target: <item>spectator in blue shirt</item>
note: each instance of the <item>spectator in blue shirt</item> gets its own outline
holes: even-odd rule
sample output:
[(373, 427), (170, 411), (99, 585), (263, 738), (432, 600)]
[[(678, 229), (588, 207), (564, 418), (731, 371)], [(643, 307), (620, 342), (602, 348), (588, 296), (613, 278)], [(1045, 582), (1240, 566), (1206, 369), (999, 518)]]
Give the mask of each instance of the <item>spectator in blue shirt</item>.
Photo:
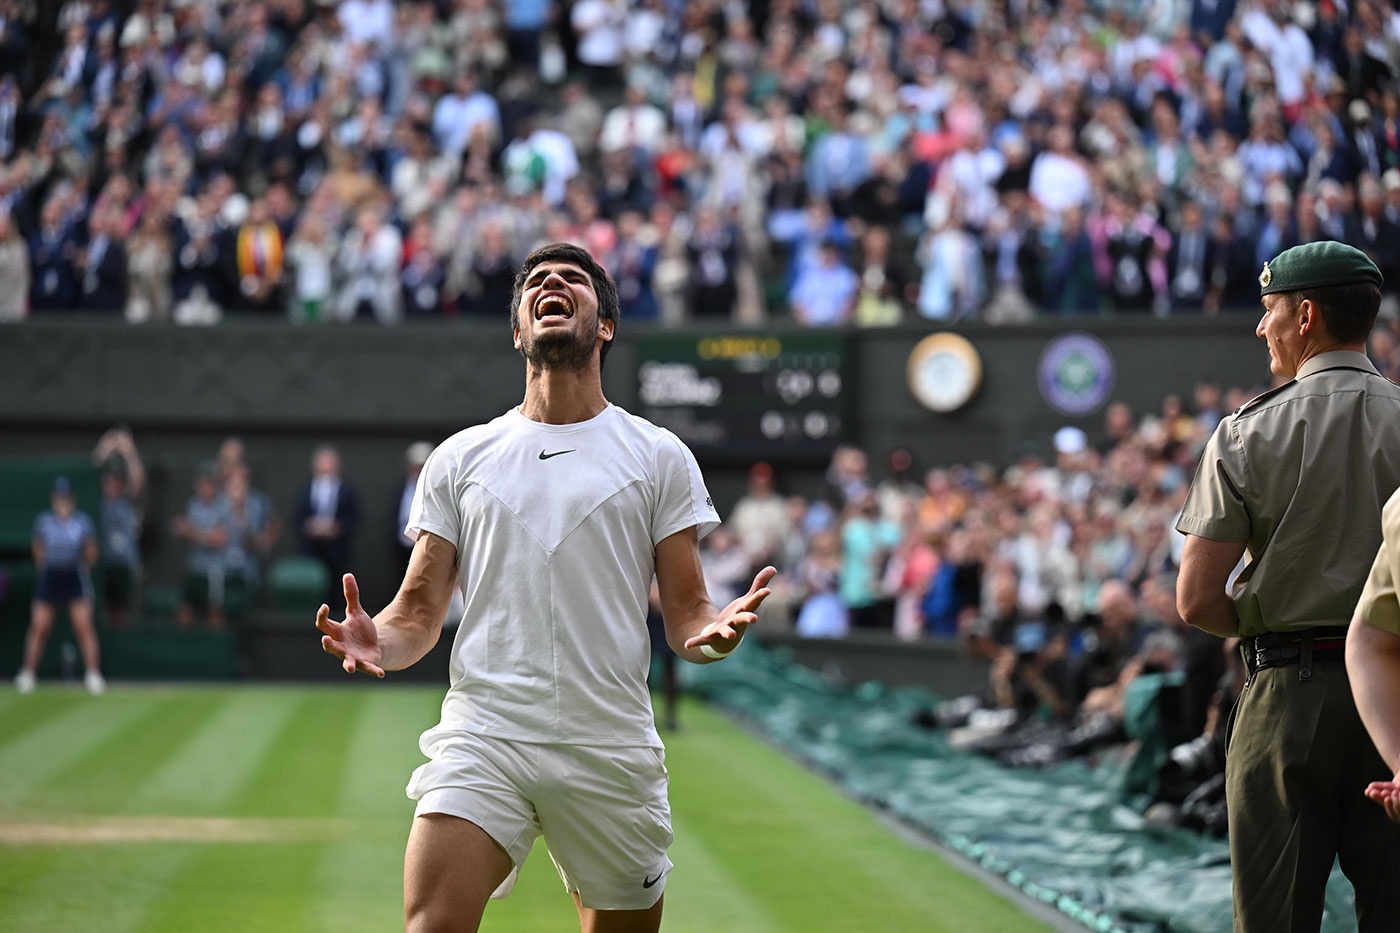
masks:
[(837, 244), (830, 239), (822, 242), (819, 263), (800, 272), (788, 298), (795, 319), (808, 326), (835, 326), (848, 322), (854, 311), (859, 282), (856, 275), (843, 261)]
[(192, 627), (197, 613), (202, 614), (209, 629), (215, 631), (222, 630), (224, 623), (225, 584), (223, 554), (229, 540), (231, 522), (226, 504), (220, 496), (216, 472), (212, 465), (202, 465), (197, 471), (194, 483), (194, 496), (188, 501), (185, 511), (174, 521), (174, 533), (188, 544), (183, 598), (177, 613), (177, 622), (183, 628)]
[(32, 547), (37, 576), (29, 629), (26, 638), (23, 665), (16, 678), (17, 689), (22, 693), (32, 692), (36, 683), (36, 672), (53, 626), (55, 606), (66, 605), (86, 670), (85, 685), (90, 693), (101, 694), (106, 687), (100, 671), (98, 642), (93, 622), (93, 593), (89, 570), (97, 557), (97, 545), (93, 521), (84, 513), (77, 511), (74, 493), (68, 479), (60, 476), (54, 483), (51, 494), (51, 509), (40, 514), (34, 524)]

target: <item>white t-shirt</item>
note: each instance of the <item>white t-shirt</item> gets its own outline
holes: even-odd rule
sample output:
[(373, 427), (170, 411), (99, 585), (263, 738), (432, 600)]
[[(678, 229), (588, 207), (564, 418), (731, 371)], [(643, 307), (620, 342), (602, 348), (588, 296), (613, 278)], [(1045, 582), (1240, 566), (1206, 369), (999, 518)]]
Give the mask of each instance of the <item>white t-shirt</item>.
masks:
[(648, 591), (655, 571), (655, 547), (665, 537), (694, 526), (703, 537), (720, 523), (692, 453), (671, 433), (612, 405), (594, 418), (578, 424), (550, 425), (528, 420), (516, 410), (451, 436), (432, 453), (422, 470), (405, 534), (430, 532), (456, 544), (465, 609), (455, 640), (441, 722), (423, 735), (419, 746), (431, 757), (438, 737), (462, 731), (523, 741), (598, 745), (659, 746), (647, 683), (650, 649), (646, 625)]

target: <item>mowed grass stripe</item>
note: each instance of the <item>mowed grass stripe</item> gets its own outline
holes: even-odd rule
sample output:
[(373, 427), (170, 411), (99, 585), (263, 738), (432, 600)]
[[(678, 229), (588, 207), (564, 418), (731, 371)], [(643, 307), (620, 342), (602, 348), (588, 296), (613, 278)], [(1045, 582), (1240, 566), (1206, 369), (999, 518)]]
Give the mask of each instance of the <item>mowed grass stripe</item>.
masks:
[(391, 930), (402, 926), (402, 862), (414, 805), (403, 792), (412, 769), (424, 759), (417, 747), (419, 733), (437, 722), (443, 689), (367, 683), (358, 688), (371, 692), (350, 734), (349, 751), (339, 775), (326, 774), (324, 782), (337, 793), (339, 814), (352, 826), (345, 842), (320, 850), (313, 883), (321, 894), (314, 913), (304, 918), (301, 930), (329, 933), (358, 930)]
[(680, 824), (701, 841), (718, 864), (733, 866), (732, 887), (759, 902), (783, 905), (774, 930), (868, 930), (874, 917), (882, 931), (965, 931), (1020, 933), (1046, 929), (1009, 901), (999, 897), (931, 851), (896, 837), (873, 815), (774, 750), (743, 734), (713, 711), (692, 706), (687, 712), (682, 735), (669, 743), (673, 810)]
[[(44, 789), (49, 784), (72, 774), (89, 781), (97, 777), (74, 770), (76, 763), (85, 759), (92, 749), (106, 744), (112, 736), (124, 733), (133, 723), (138, 723), (148, 715), (157, 702), (151, 695), (113, 692), (103, 697), (81, 697), (82, 703), (69, 703), (67, 697), (32, 694), (25, 698), (36, 702), (17, 704), (11, 708), (9, 716), (33, 720), (40, 723), (0, 745), (0, 814), (24, 807), (30, 794)], [(56, 715), (45, 715), (44, 708), (51, 705), (59, 705), (63, 711)], [(84, 802), (80, 799), (64, 802), (65, 807), (80, 808)]]
[[(316, 883), (317, 866), (325, 851), (336, 848), (337, 842), (303, 841), (290, 832), (285, 842), (256, 844), (227, 843), (201, 847), (183, 868), (168, 894), (146, 919), (143, 930), (248, 933), (300, 930), (324, 908), (324, 894)], [(283, 695), (289, 710), (276, 733), (228, 800), (225, 816), (300, 819), (332, 818), (340, 815), (335, 783), (342, 772), (361, 716), (371, 697), (369, 691), (341, 689), (287, 689)]]
[(208, 716), (199, 732), (189, 735), (136, 792), (127, 808), (133, 812), (188, 815), (224, 815), (229, 801), (248, 784), (251, 770), (259, 766), (295, 709), (286, 690), (254, 689), (220, 692), (218, 705), (208, 708)]
[(706, 933), (717, 930), (760, 931), (780, 929), (781, 924), (771, 911), (771, 901), (757, 898), (746, 890), (735, 875), (747, 871), (747, 866), (723, 862), (707, 844), (705, 834), (685, 821), (677, 821), (672, 814), (676, 838), (669, 853), (675, 867), (666, 889), (665, 926), (667, 933)]
[[(89, 746), (83, 756), (72, 761), (65, 772), (57, 775), (30, 796), (44, 812), (65, 810), (70, 814), (115, 814), (129, 811), (145, 785), (169, 761), (178, 756), (185, 744), (203, 734), (218, 711), (232, 699), (226, 691), (152, 691), (139, 695), (120, 693), (101, 699), (115, 704), (140, 704), (144, 712)], [(92, 781), (92, 775), (100, 775), (100, 781)]]
[(20, 880), (17, 889), (10, 892), (8, 883), (0, 883), (0, 933), (33, 933), (37, 931), (71, 933), (146, 933), (150, 928), (145, 921), (151, 906), (169, 895), (170, 883), (189, 856), (193, 846), (107, 845), (88, 847), (43, 848), (36, 851), (19, 851), (0, 845), (0, 875), (12, 874)]
[(232, 797), (227, 815), (277, 817), (316, 818), (333, 817), (339, 815), (339, 798), (333, 781), (342, 773), (355, 737), (356, 724), (366, 705), (374, 701), (372, 691), (362, 689), (286, 689), (287, 717), (257, 766), (250, 770), (242, 787)]
[(76, 706), (91, 704), (94, 699), (79, 691), (47, 692), (44, 696), (20, 695), (0, 682), (0, 749), (25, 734), (66, 713)]
[(350, 738), (343, 770), (336, 785), (340, 812), (347, 814), (391, 815), (396, 819), (412, 811), (412, 802), (405, 795), (405, 787), (413, 769), (426, 760), (418, 748), (420, 734), (438, 723), (444, 688), (377, 684), (366, 682), (366, 686), (345, 689), (364, 699), (357, 726)]
[[(39, 796), (46, 812), (67, 823), (75, 810), (94, 815), (141, 811), (170, 819), (223, 812), (232, 793), (242, 791), (249, 771), (263, 760), (258, 745), (269, 744), (280, 723), (294, 708), (295, 692), (186, 688), (137, 688), (110, 692), (100, 703), (139, 704), (147, 711), (91, 749)], [(100, 930), (104, 933), (136, 933), (156, 929), (171, 900), (178, 902), (203, 885), (189, 883), (190, 867), (212, 849), (230, 845), (240, 850), (235, 861), (248, 861), (253, 846), (212, 839), (207, 843), (97, 845), (87, 848), (63, 847), (46, 859), (47, 869), (31, 878), (36, 897), (23, 897), (1, 913), (16, 920), (15, 930)], [(74, 878), (92, 875), (100, 880), (82, 887), (82, 897), (69, 897)], [(178, 915), (169, 930), (190, 929)], [(67, 801), (67, 812), (52, 813), (58, 801)]]

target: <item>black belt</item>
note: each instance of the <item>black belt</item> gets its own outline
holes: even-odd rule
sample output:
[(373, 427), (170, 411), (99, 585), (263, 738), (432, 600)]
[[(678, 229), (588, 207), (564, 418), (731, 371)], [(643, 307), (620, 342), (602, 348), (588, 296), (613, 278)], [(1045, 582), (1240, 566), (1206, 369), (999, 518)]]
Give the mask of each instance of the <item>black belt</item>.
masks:
[(1323, 662), (1342, 662), (1345, 656), (1346, 631), (1344, 627), (1331, 626), (1296, 630), (1287, 632), (1272, 632), (1242, 639), (1242, 645), (1245, 662), (1250, 673), (1297, 662), (1300, 666), (1299, 679), (1305, 681), (1311, 680), (1313, 664)]

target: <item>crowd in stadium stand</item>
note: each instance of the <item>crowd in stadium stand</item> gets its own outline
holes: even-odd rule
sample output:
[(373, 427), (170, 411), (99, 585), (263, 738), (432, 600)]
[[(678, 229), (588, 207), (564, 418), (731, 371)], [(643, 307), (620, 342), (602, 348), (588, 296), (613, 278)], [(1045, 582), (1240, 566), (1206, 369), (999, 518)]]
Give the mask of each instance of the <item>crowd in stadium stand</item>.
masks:
[(785, 611), (799, 635), (840, 638), (856, 630), (891, 631), (899, 638), (956, 640), (964, 656), (986, 662), (990, 673), (984, 691), (940, 704), (928, 724), (947, 730), (948, 743), (1016, 765), (1044, 765), (1140, 740), (1141, 789), (1169, 819), (1219, 831), (1219, 785), (1186, 807), (1188, 796), (1217, 773), (1221, 703), (1235, 696), (1238, 671), (1229, 642), (1187, 626), (1176, 612), (1176, 579), (1184, 538), (1174, 528), (1200, 450), (1220, 419), (1252, 394), (1202, 383), (1188, 401), (1169, 395), (1158, 411), (1139, 418), (1121, 401), (1109, 406), (1097, 438), (1072, 425), (1058, 430), (1044, 450), (1030, 444), (1009, 468), (966, 465), (919, 471), (906, 451), (891, 453), (883, 470), (872, 469), (866, 453), (850, 446), (837, 451), (827, 473), (827, 493), (812, 500), (779, 496), (771, 467), (760, 463), (751, 470), (748, 489), (702, 552), (718, 600), (741, 592), (752, 567), (771, 562), (781, 568), (771, 601), (779, 626)]
[(1392, 297), (1400, 277), (1400, 14), (1379, 0), (1159, 0), (1137, 3), (998, 0), (573, 0), (418, 0), (68, 0), (0, 2), (0, 320), (77, 309), (196, 323), (233, 311), (337, 321), (502, 314), (513, 268), (536, 243), (572, 239), (601, 256), (620, 283), (626, 318), (667, 322), (710, 316), (747, 324), (789, 316), (808, 326), (973, 318), (1012, 322), (1038, 313), (1197, 313), (1255, 306), (1260, 264), (1293, 243), (1335, 237), (1365, 249), (1383, 270)]

